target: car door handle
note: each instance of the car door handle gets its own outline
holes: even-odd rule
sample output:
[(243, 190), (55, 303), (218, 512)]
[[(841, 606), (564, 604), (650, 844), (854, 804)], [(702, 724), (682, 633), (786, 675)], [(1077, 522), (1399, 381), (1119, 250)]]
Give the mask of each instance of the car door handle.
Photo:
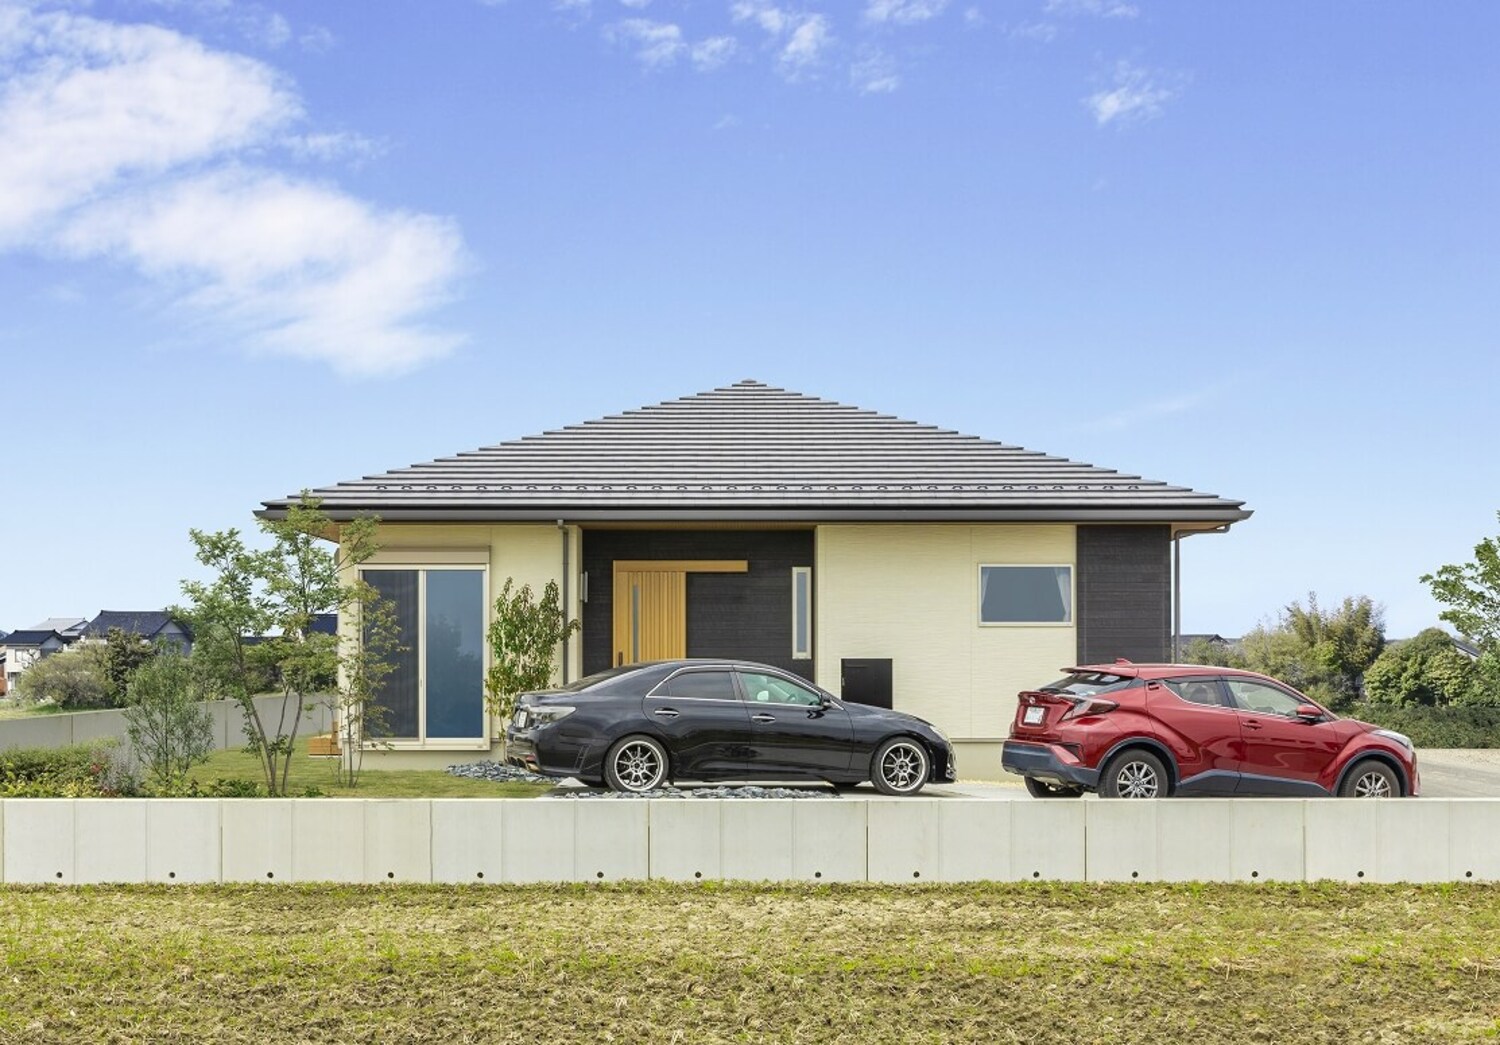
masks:
[(679, 712), (671, 708), (660, 708), (653, 711), (655, 715), (666, 718), (674, 718), (679, 716)]
[(1242, 724), (1244, 728), (1258, 730), (1263, 728), (1262, 724), (1257, 720), (1242, 720)]
[(767, 723), (776, 721), (775, 716), (770, 714), (762, 713), (751, 716), (751, 721), (759, 723)]

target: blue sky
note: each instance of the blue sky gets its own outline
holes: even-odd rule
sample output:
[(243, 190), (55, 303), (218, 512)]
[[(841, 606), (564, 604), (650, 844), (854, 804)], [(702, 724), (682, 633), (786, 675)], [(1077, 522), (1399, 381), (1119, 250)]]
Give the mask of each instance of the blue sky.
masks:
[(1437, 622), (1419, 576), (1496, 532), (1500, 477), (1491, 399), (1500, 374), (1500, 126), (1499, 4), (1106, 0), (437, 0), (422, 4), (255, 4), (218, 0), (21, 4), (0, 0), (0, 408), (9, 464), (0, 516), (0, 627), (170, 603), (193, 568), (186, 529), (246, 526), (259, 500), (750, 378), (1247, 500), (1253, 520), (1184, 545), (1184, 628), (1237, 635), (1293, 598), (1366, 593), (1386, 605), (1393, 636)]

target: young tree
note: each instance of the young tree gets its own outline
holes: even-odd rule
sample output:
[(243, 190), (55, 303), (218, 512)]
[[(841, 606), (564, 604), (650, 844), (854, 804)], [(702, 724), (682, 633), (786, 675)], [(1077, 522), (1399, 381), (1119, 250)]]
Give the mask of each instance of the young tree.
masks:
[(1335, 708), (1346, 707), (1358, 698), (1363, 676), (1384, 646), (1383, 611), (1366, 596), (1346, 597), (1335, 611), (1322, 610), (1314, 593), (1309, 595), (1305, 608), (1298, 600), (1288, 604), (1275, 621), (1261, 624), (1241, 638), (1238, 649), (1215, 650), (1191, 645), (1186, 656), (1190, 663), (1209, 663), (1254, 671), (1275, 677)]
[(553, 581), (547, 582), (539, 602), (528, 584), (515, 589), (513, 578), (507, 577), (494, 605), (494, 613), (488, 632), (493, 662), (485, 677), (486, 705), (497, 722), (503, 723), (511, 714), (517, 694), (548, 687), (552, 681), (560, 644), (582, 627), (578, 619), (566, 620), (561, 606), (558, 585)]
[(1309, 655), (1321, 681), (1339, 695), (1335, 703), (1346, 704), (1358, 699), (1364, 672), (1375, 662), (1385, 646), (1383, 610), (1367, 596), (1346, 597), (1337, 610), (1325, 611), (1319, 606), (1316, 595), (1310, 592), (1306, 609), (1294, 601), (1286, 609), (1283, 621)]
[[(353, 789), (357, 787), (361, 773), (366, 742), (381, 732), (385, 724), (385, 709), (377, 700), (383, 684), (396, 667), (396, 657), (407, 648), (400, 644), (400, 629), (393, 604), (381, 598), (367, 585), (360, 584), (358, 597), (350, 607), (352, 626), (362, 636), (358, 647), (343, 656), (335, 694), (330, 703), (339, 743), (340, 758), (336, 772), (338, 782)], [(376, 742), (388, 747), (389, 742)]]
[(105, 675), (108, 698), (111, 705), (117, 707), (126, 703), (130, 679), (136, 670), (155, 656), (157, 652), (156, 647), (139, 636), (115, 627), (108, 630), (105, 643), (106, 657)]
[(1451, 624), (1465, 637), (1478, 643), (1482, 653), (1500, 652), (1500, 536), (1482, 540), (1475, 548), (1473, 562), (1444, 565), (1433, 573), (1424, 575), (1420, 579), (1428, 585), (1435, 599), (1447, 607), (1439, 616), (1442, 620)]
[(159, 793), (168, 792), (181, 781), (192, 766), (206, 761), (213, 749), (212, 717), (203, 703), (199, 683), (188, 660), (177, 649), (165, 648), (134, 670), (127, 689), (127, 706), (124, 712), (129, 738), (144, 766), (153, 789)]
[(1365, 674), (1365, 688), (1370, 699), (1385, 703), (1436, 706), (1469, 703), (1478, 682), (1473, 662), (1457, 650), (1448, 634), (1437, 628), (1429, 628), (1408, 641), (1388, 647)]
[[(262, 520), (259, 527), (272, 539), (270, 549), (250, 550), (237, 530), (209, 533), (190, 531), (198, 560), (214, 573), (208, 582), (184, 581), (182, 587), (191, 605), (179, 613), (191, 623), (195, 637), (194, 658), (219, 691), (238, 704), (244, 715), (248, 750), (258, 758), (269, 794), (284, 794), (301, 720), (319, 684), (336, 675), (341, 655), (337, 637), (310, 630), (316, 614), (347, 611), (366, 596), (363, 584), (344, 579), (375, 552), (378, 520), (367, 516), (334, 526), (315, 499), (305, 496), (280, 520)], [(282, 701), (264, 718), (254, 699), (263, 681), (273, 677)], [(337, 546), (326, 543), (335, 534)]]

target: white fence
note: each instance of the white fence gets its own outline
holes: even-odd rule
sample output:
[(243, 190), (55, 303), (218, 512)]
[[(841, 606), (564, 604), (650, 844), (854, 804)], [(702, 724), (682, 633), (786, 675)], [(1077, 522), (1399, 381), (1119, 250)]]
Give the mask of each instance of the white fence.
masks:
[[(84, 743), (110, 737), (117, 738), (128, 751), (127, 726), (123, 710), (105, 710), (30, 716), (0, 720), (0, 752), (15, 748), (53, 748)], [(232, 701), (220, 700), (203, 703), (210, 713), (214, 746), (219, 749), (242, 747), (246, 741), (243, 730), (244, 715), (238, 704)], [(329, 730), (330, 710), (325, 704), (315, 703), (310, 711), (303, 711), (299, 737)], [(282, 713), (282, 697), (255, 697), (256, 709), (272, 732)], [(296, 705), (293, 701), (288, 707), (288, 726)]]
[(224, 882), (555, 882), (635, 879), (929, 882), (984, 880), (1143, 881), (1500, 881), (1500, 799), (1360, 801), (1341, 800), (1000, 801), (936, 798), (866, 801), (664, 799), (645, 801), (530, 799), (7, 799), (0, 804), (0, 879), (7, 883)]

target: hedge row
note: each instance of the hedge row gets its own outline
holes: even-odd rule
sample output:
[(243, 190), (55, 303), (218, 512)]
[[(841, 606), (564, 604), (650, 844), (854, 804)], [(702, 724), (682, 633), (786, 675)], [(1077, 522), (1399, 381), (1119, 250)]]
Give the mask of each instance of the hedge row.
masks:
[(1418, 748), (1500, 748), (1500, 707), (1474, 706), (1449, 706), (1443, 707), (1363, 702), (1350, 709), (1348, 715), (1408, 735)]

